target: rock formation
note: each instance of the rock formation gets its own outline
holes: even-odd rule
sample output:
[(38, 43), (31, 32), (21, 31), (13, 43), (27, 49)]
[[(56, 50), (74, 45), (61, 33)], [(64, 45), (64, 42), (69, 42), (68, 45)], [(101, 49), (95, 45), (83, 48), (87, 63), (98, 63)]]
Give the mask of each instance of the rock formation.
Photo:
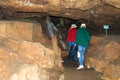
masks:
[(84, 22), (88, 24), (91, 27), (96, 29), (96, 28), (100, 27), (104, 24), (109, 24), (111, 27), (111, 29), (120, 29), (118, 26), (120, 26), (120, 1), (118, 0), (13, 0), (15, 1), (10, 0), (4, 1), (6, 0), (1, 0), (0, 3), (0, 17), (3, 18), (9, 19), (14, 17), (15, 18), (25, 18), (37, 16), (37, 17), (46, 16), (50, 16), (50, 15), (59, 17), (63, 17), (72, 19), (76, 20), (80, 22)]
[[(2, 67), (0, 67), (0, 73), (1, 71), (0, 79), (3, 80), (26, 80), (24, 79), (35, 80), (63, 80), (63, 72), (61, 62), (61, 52), (58, 46), (57, 38), (55, 37), (54, 37), (50, 40), (45, 30), (46, 30), (46, 24), (42, 25), (43, 23), (43, 18), (48, 17), (46, 16), (58, 17), (63, 18), (67, 24), (70, 24), (68, 19), (70, 19), (74, 20), (80, 24), (80, 23), (85, 22), (87, 25), (88, 29), (90, 29), (91, 33), (102, 32), (103, 26), (105, 24), (109, 24), (110, 28), (109, 34), (111, 30), (115, 35), (117, 30), (117, 34), (120, 34), (120, 1), (118, 0), (13, 0), (0, 0), (0, 54), (0, 65), (2, 65)], [(95, 68), (95, 70), (102, 73), (102, 78), (103, 78), (107, 80), (113, 79), (111, 80), (120, 80), (119, 66), (118, 61), (119, 63), (119, 54), (120, 51), (119, 42), (115, 41), (119, 39), (120, 38), (108, 37), (106, 38), (97, 38), (92, 39), (90, 48), (88, 51), (88, 55), (86, 64), (91, 66), (91, 67)], [(33, 19), (37, 20), (40, 24), (36, 22), (32, 21), (33, 22), (24, 20), (26, 19)], [(71, 27), (67, 25), (60, 27), (59, 25), (59, 29), (61, 29)], [(65, 35), (62, 36), (66, 36), (66, 32), (67, 33), (65, 29), (60, 33), (65, 34)], [(2, 21), (4, 20), (9, 20), (7, 21)], [(52, 72), (54, 74), (49, 74)], [(56, 19), (53, 21), (57, 21)], [(20, 19), (19, 21), (17, 20)]]
[(109, 36), (107, 37), (92, 37), (89, 48), (87, 51), (86, 56), (86, 65), (88, 65), (92, 67), (97, 71), (102, 73), (101, 77), (106, 80), (120, 80), (120, 69), (119, 71), (120, 65), (120, 36)]
[(62, 63), (61, 55), (61, 51), (58, 47), (57, 42), (57, 38), (55, 37), (50, 40), (49, 38), (42, 33), (41, 26), (40, 24), (34, 21), (24, 21), (24, 23), (22, 19), (22, 21), (0, 21), (0, 59), (0, 63), (1, 67), (0, 68), (0, 80), (62, 80), (64, 79)]

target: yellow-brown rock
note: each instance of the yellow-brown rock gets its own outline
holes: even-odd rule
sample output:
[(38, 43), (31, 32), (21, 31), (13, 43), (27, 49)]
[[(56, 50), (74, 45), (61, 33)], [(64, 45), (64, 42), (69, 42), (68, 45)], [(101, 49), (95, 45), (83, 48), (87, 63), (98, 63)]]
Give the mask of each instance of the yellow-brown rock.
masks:
[[(60, 50), (57, 46), (57, 40), (56, 38), (53, 38), (52, 41), (49, 39), (49, 41), (46, 40), (47, 38), (43, 37), (43, 34), (41, 29), (41, 25), (33, 21), (30, 22), (26, 21), (0, 21), (0, 24), (2, 24), (2, 26), (0, 26), (0, 34), (0, 66), (1, 64), (0, 71), (0, 80), (62, 80), (64, 79), (63, 72), (62, 62), (61, 55), (60, 56), (61, 52)], [(45, 46), (44, 46), (42, 42), (46, 43), (49, 42), (50, 42), (53, 44)], [(56, 42), (56, 43), (52, 43), (55, 42)], [(48, 41), (46, 42), (44, 41)]]
[[(10, 19), (17, 19), (22, 18), (33, 17), (50, 16), (50, 15), (59, 17), (63, 17), (72, 19), (76, 20), (80, 22), (85, 22), (90, 26), (93, 28), (96, 27), (100, 27), (105, 24), (109, 24), (112, 28), (117, 30), (115, 26), (117, 26), (119, 25), (119, 21), (120, 15), (119, 17), (120, 11), (120, 1), (118, 0), (13, 0), (15, 1), (10, 0), (4, 1), (6, 0), (0, 0), (0, 19), (5, 19), (3, 18)], [(115, 27), (112, 27), (113, 26)]]
[[(120, 56), (119, 58), (120, 54), (120, 36), (109, 36), (105, 37), (98, 37), (100, 38), (96, 37), (97, 38), (93, 37), (92, 38), (90, 43), (95, 43), (92, 45), (90, 45), (88, 51), (87, 49), (86, 58), (86, 65), (88, 65), (92, 67), (97, 71), (102, 73), (102, 78), (106, 80), (119, 80), (120, 76), (120, 69), (119, 71), (120, 65), (119, 66), (120, 62)], [(95, 39), (97, 40), (94, 40)]]

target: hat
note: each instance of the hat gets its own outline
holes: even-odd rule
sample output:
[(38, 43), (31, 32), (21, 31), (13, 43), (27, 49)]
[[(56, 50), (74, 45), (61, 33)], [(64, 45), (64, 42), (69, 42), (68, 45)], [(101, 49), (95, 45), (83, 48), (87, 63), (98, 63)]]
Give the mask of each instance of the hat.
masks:
[(82, 23), (80, 27), (81, 29), (82, 27), (86, 28), (86, 24), (84, 23)]
[(71, 27), (72, 28), (76, 28), (78, 26), (76, 24), (72, 24)]

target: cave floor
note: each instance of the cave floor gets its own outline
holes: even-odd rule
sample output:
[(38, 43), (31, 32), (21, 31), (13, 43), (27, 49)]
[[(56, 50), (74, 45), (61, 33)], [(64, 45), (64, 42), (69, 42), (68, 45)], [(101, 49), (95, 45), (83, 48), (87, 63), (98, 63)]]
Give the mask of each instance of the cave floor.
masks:
[(63, 80), (103, 80), (101, 79), (100, 78), (100, 73), (97, 72), (93, 69), (89, 69), (85, 68), (81, 70), (78, 70), (76, 69), (78, 65), (78, 63), (70, 61), (69, 62), (66, 56), (65, 58), (63, 58), (64, 63), (63, 61), (64, 71), (64, 77), (65, 79)]

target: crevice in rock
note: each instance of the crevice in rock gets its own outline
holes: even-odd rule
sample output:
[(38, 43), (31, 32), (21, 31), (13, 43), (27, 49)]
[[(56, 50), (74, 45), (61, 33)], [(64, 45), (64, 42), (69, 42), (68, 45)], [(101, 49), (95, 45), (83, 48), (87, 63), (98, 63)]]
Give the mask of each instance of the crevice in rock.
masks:
[(102, 1), (100, 2), (107, 6), (114, 7), (112, 8), (120, 9), (119, 7), (116, 7), (107, 3), (106, 4), (103, 0), (99, 0)]

